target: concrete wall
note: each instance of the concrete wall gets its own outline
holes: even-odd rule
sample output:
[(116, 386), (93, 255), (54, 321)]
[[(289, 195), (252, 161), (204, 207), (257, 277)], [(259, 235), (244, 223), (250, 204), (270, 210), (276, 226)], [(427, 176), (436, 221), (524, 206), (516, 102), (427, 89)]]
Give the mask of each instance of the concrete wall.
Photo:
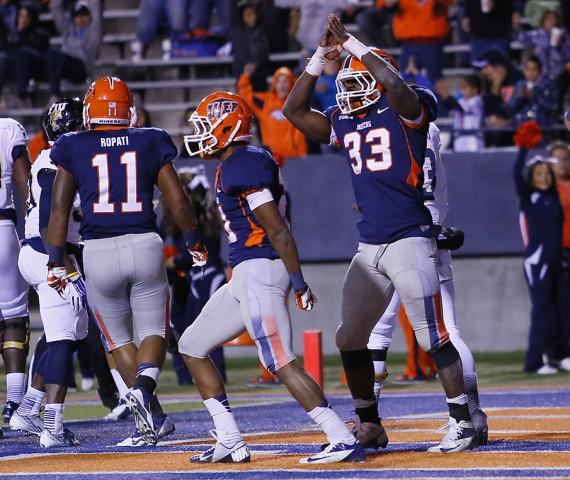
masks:
[[(474, 351), (509, 351), (525, 349), (529, 323), (530, 305), (526, 286), (522, 272), (522, 259), (517, 257), (504, 257), (502, 258), (459, 258), (454, 261), (456, 292), (457, 319), (464, 339)], [(320, 329), (323, 333), (323, 349), (326, 354), (336, 353), (334, 337), (340, 314), (340, 296), (343, 278), (349, 263), (335, 263), (331, 264), (306, 264), (304, 268), (305, 276), (318, 298), (318, 303), (312, 312), (301, 312), (291, 304), (294, 338), (294, 350), (301, 355), (303, 348), (302, 331), (309, 329)], [(404, 339), (400, 329), (397, 327), (392, 351), (405, 351)], [(225, 349), (229, 355), (236, 356), (255, 354), (255, 349), (241, 348)]]

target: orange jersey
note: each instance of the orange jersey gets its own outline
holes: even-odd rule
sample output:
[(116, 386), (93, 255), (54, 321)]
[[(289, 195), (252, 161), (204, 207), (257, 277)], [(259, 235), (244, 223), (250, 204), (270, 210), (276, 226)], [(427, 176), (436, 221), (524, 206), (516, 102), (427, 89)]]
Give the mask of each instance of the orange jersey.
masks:
[(248, 74), (241, 74), (238, 83), (238, 94), (246, 100), (252, 109), (258, 121), (261, 132), (261, 137), (263, 144), (270, 148), (275, 157), (298, 157), (307, 155), (307, 143), (304, 135), (287, 120), (281, 111), (286, 99), (280, 99), (275, 92), (275, 85), (277, 77), (284, 74), (290, 76), (291, 89), (295, 80), (289, 69), (281, 68), (276, 71), (273, 78), (271, 92), (254, 92)]
[[(402, 41), (417, 40), (429, 40), (434, 39), (441, 40), (449, 34), (448, 7), (453, 4), (453, 0), (427, 0), (423, 1), (413, 0), (399, 0), (399, 6), (394, 16), (393, 25), (394, 37), (398, 40)], [(385, 0), (376, 0), (376, 7), (380, 8), (385, 6)]]
[(558, 190), (560, 201), (563, 211), (564, 215), (563, 226), (563, 239), (562, 243), (564, 248), (570, 248), (570, 180), (566, 180), (558, 183)]

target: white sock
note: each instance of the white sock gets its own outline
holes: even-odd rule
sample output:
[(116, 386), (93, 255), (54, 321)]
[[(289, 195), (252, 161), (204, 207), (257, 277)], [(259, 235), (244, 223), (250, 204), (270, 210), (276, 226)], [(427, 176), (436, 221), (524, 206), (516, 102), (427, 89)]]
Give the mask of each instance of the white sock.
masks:
[(307, 413), (312, 420), (322, 429), (330, 443), (342, 443), (350, 445), (354, 444), (355, 438), (348, 429), (345, 424), (336, 413), (330, 405), (324, 406), (319, 406), (308, 412)]
[(25, 374), (17, 372), (18, 373), (10, 373), (6, 374), (6, 381), (7, 389), (6, 402), (13, 402), (19, 404), (21, 403), (25, 392)]
[(54, 435), (60, 435), (63, 431), (63, 416), (64, 404), (46, 404), (44, 415), (44, 428)]
[(120, 399), (124, 399), (129, 389), (128, 387), (122, 378), (122, 377), (117, 369), (110, 369), (113, 378), (119, 393)]
[(227, 398), (225, 396), (217, 398), (210, 398), (203, 401), (210, 414), (214, 423), (218, 438), (223, 440), (234, 441), (240, 440), (242, 437), (230, 407)]
[(26, 416), (31, 416), (38, 415), (45, 396), (45, 392), (39, 390), (31, 386), (30, 386), (26, 392), (19, 407), (17, 411), (19, 415)]

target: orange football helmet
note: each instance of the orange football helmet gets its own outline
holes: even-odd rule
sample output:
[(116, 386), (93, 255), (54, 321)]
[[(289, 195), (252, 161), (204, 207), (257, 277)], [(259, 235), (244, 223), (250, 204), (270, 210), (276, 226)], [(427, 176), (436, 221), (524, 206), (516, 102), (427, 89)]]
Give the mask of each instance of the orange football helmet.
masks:
[(202, 99), (195, 110), (187, 120), (193, 132), (184, 136), (184, 143), (189, 155), (210, 156), (234, 142), (250, 142), (252, 138), (251, 128), (253, 113), (246, 101), (236, 94), (229, 92), (215, 92)]
[(108, 128), (117, 127), (121, 128), (130, 126), (133, 115), (135, 115), (135, 110), (133, 104), (133, 97), (126, 82), (118, 78), (109, 76), (104, 76), (93, 82), (87, 92), (84, 100), (83, 115), (84, 126), (89, 129), (93, 125), (102, 126)]
[[(350, 114), (364, 109), (375, 103), (380, 99), (384, 89), (383, 85), (378, 84), (365, 65), (357, 58), (349, 54), (345, 59), (342, 67), (339, 71), (335, 80), (337, 89), (336, 100), (340, 109), (343, 114)], [(376, 48), (371, 48), (372, 52), (382, 58), (388, 63), (397, 71), (399, 71), (399, 67), (397, 62), (393, 56), (387, 52)]]

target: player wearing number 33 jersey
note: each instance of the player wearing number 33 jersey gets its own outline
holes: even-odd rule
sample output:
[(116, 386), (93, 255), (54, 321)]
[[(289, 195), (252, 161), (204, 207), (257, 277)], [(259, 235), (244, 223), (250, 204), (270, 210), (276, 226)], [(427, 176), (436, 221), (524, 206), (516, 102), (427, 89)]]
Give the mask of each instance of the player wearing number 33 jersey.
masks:
[[(165, 415), (156, 416), (158, 402), (153, 399), (157, 379), (164, 360), (169, 319), (169, 299), (162, 239), (158, 236), (153, 206), (153, 190), (157, 184), (186, 240), (195, 262), (208, 259), (197, 233), (195, 215), (184, 193), (171, 162), (177, 155), (177, 150), (166, 132), (156, 129), (129, 128), (134, 116), (133, 98), (126, 83), (117, 78), (103, 77), (92, 84), (85, 97), (83, 108), (83, 120), (88, 130), (61, 136), (53, 146), (49, 157), (59, 168), (53, 185), (52, 206), (48, 230), (49, 273), (55, 284), (62, 273), (62, 256), (71, 202), (76, 191), (80, 194), (83, 217), (80, 232), (85, 242), (84, 264), (89, 302), (94, 309), (95, 316), (125, 382), (132, 390), (125, 397), (136, 419), (138, 434), (148, 443), (155, 444)], [(138, 352), (133, 342), (135, 330), (141, 341)]]
[[(437, 251), (431, 214), (422, 201), (423, 170), (429, 122), (437, 117), (437, 103), (432, 91), (418, 86), (408, 86), (399, 74), (396, 61), (388, 53), (365, 46), (347, 32), (340, 20), (333, 15), (329, 17), (328, 27), (317, 50), (291, 92), (284, 107), (284, 113), (295, 126), (314, 139), (323, 143), (335, 142), (350, 165), (353, 189), (361, 216), (359, 223), (360, 244), (346, 275), (343, 286), (341, 319), (336, 338), (357, 414), (356, 436), (366, 447), (386, 447), (388, 439), (379, 419), (373, 388), (373, 365), (367, 345), (371, 331), (388, 306), (394, 291), (398, 293), (407, 312), (418, 343), (433, 356), (439, 370), (439, 375), (448, 399), (450, 414), (450, 428), (442, 443), (429, 451), (450, 452), (461, 451), (470, 445), (474, 435), (463, 385), (461, 360), (443, 324), (439, 284), (436, 265)], [(344, 49), (349, 53), (337, 75), (337, 105), (323, 113), (310, 109), (310, 103), (317, 80), (328, 60)]]

